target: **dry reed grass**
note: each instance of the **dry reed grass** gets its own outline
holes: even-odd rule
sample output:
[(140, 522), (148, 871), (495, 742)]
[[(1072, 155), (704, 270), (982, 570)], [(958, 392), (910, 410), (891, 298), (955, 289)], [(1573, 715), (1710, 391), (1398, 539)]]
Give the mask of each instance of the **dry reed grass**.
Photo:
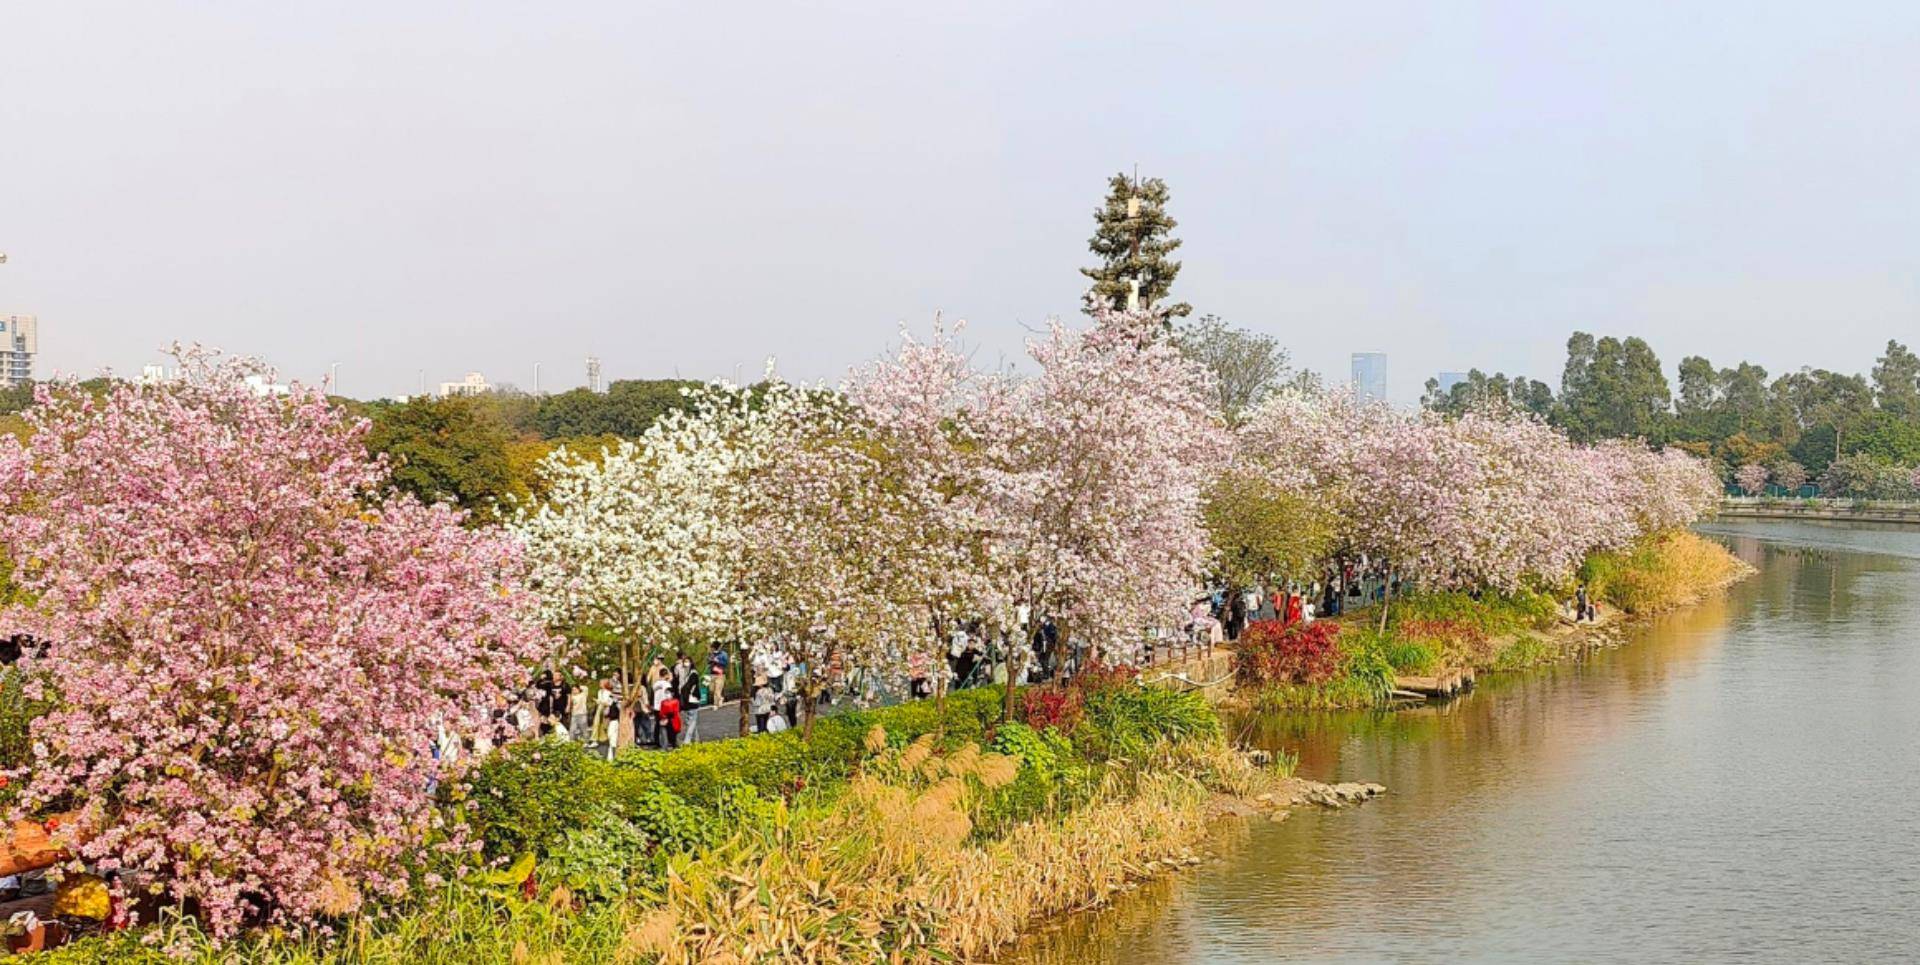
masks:
[[(1092, 803), (1062, 819), (1027, 822), (988, 844), (971, 844), (969, 808), (982, 794), (1015, 780), (1017, 761), (970, 745), (939, 755), (929, 741), (917, 741), (898, 753), (875, 756), (833, 803), (817, 814), (784, 817), (772, 831), (744, 832), (715, 852), (671, 866), (661, 908), (631, 928), (627, 948), (635, 955), (676, 963), (976, 960), (1015, 938), (1035, 918), (1096, 905), (1166, 860), (1187, 854), (1207, 835), (1209, 782), (1252, 789), (1259, 773), (1222, 743), (1216, 748), (1170, 750), (1141, 770), (1115, 769)], [(883, 733), (868, 746), (885, 746)]]
[(1696, 602), (1702, 594), (1729, 583), (1750, 571), (1749, 567), (1716, 542), (1682, 531), (1655, 536), (1625, 552), (1597, 555), (1588, 561), (1584, 574), (1593, 593), (1628, 612), (1638, 614), (1655, 613)]

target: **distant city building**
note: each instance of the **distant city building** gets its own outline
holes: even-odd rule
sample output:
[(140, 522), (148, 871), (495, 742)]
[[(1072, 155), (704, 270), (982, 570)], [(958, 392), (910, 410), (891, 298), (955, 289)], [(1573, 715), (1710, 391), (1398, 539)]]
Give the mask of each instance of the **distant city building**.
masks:
[(1467, 381), (1468, 377), (1467, 373), (1455, 372), (1440, 372), (1437, 377), (1438, 389), (1440, 395), (1444, 397), (1450, 395), (1454, 386)]
[(479, 372), (469, 372), (459, 382), (442, 382), (439, 388), (439, 396), (443, 398), (457, 396), (485, 394), (493, 389)]
[[(247, 387), (257, 396), (285, 396), (291, 393), (291, 387), (284, 384), (272, 382), (260, 375), (255, 374), (245, 376), (244, 381)], [(148, 366), (149, 370), (158, 366)]]
[(172, 381), (172, 377), (168, 373), (164, 365), (158, 364), (147, 364), (142, 367), (141, 383), (149, 385), (156, 385)]
[(1358, 399), (1370, 401), (1384, 401), (1387, 397), (1387, 357), (1386, 353), (1360, 352), (1351, 355), (1351, 388)]
[(597, 356), (587, 356), (586, 362), (587, 386), (590, 392), (599, 393), (602, 389), (601, 361)]
[(0, 386), (12, 387), (32, 381), (34, 360), (37, 353), (37, 317), (33, 315), (0, 315)]

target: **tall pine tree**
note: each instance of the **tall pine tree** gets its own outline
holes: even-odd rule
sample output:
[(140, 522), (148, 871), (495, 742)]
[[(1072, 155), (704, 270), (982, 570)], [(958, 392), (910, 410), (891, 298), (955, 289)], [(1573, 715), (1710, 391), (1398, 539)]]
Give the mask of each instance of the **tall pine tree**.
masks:
[(1140, 308), (1160, 308), (1170, 318), (1187, 316), (1192, 310), (1188, 303), (1161, 305), (1182, 265), (1168, 256), (1182, 244), (1170, 234), (1177, 224), (1164, 210), (1170, 193), (1164, 181), (1155, 177), (1140, 181), (1123, 173), (1109, 179), (1109, 192), (1102, 206), (1095, 211), (1096, 231), (1089, 243), (1090, 250), (1101, 259), (1101, 264), (1081, 271), (1094, 282), (1086, 297), (1086, 311), (1101, 307), (1126, 310), (1134, 278), (1139, 280)]

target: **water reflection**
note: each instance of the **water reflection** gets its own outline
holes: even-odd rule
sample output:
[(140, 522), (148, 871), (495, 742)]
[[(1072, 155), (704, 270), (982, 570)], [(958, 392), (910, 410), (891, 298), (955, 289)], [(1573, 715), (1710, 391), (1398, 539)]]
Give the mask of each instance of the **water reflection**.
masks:
[(1636, 629), (1627, 645), (1572, 664), (1490, 680), (1473, 696), (1444, 707), (1402, 713), (1274, 716), (1251, 722), (1253, 743), (1297, 751), (1303, 774), (1325, 780), (1380, 780), (1392, 789), (1387, 799), (1339, 814), (1302, 813), (1283, 825), (1258, 824), (1223, 845), (1224, 856), (1182, 879), (1152, 887), (1107, 911), (1072, 919), (1016, 951), (1021, 962), (1184, 962), (1509, 960), (1513, 961), (1920, 960), (1920, 840), (1911, 832), (1920, 780), (1912, 765), (1920, 731), (1920, 533), (1753, 522), (1711, 528), (1761, 573), (1719, 597)]

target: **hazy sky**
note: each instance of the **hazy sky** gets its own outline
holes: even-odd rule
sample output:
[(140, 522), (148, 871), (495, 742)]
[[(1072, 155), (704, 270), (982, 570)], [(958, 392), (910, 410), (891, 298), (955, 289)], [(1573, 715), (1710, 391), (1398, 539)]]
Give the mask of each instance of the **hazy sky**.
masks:
[(492, 380), (557, 389), (583, 382), (583, 355), (599, 354), (609, 378), (754, 374), (770, 354), (792, 378), (836, 377), (938, 311), (966, 319), (984, 362), (1017, 354), (1027, 331), (1050, 315), (1076, 316), (1093, 210), (1109, 174), (1132, 165), (1170, 182), (1185, 264), (1175, 295), (1234, 323), (1276, 334), (1305, 365), (1344, 377), (1350, 351), (1387, 350), (1394, 397), (1410, 401), (1428, 374), (1475, 365), (1556, 380), (1570, 330), (1647, 336), (1671, 369), (1684, 354), (1866, 371), (1888, 337), (1920, 341), (1920, 3), (1599, 2), (1430, 4), (656, 3), (622, 2), (102, 3), (0, 1), (0, 252), (0, 311), (40, 315), (43, 371), (135, 370), (175, 338), (268, 357), (289, 375), (314, 378), (337, 360), (344, 393), (372, 397), (479, 370)]

